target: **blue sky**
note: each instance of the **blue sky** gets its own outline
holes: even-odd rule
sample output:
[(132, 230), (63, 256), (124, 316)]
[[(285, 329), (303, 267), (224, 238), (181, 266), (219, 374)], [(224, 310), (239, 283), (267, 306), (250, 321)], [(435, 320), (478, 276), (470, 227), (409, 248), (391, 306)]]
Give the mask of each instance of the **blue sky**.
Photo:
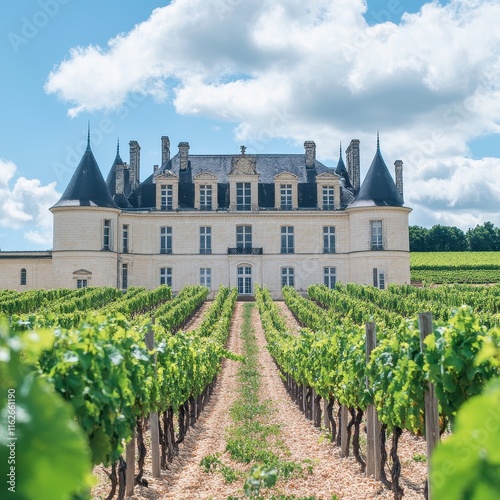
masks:
[(249, 153), (302, 152), (304, 140), (316, 141), (318, 159), (333, 167), (337, 163), (340, 140), (346, 146), (353, 137), (361, 140), (362, 175), (366, 172), (375, 151), (376, 131), (380, 129), (382, 152), (390, 170), (396, 158), (404, 161), (405, 203), (413, 209), (409, 223), (430, 227), (434, 224), (454, 225), (466, 229), (489, 220), (500, 226), (500, 36), (496, 24), (500, 16), (500, 3), (494, 0), (424, 2), (413, 0), (315, 0), (196, 0), (121, 2), (114, 0), (29, 0), (7, 3), (0, 19), (2, 75), (0, 82), (0, 250), (50, 249), (52, 245), (52, 216), (48, 209), (64, 191), (85, 147), (87, 120), (91, 122), (93, 151), (105, 177), (110, 169), (119, 136), (123, 160), (128, 161), (128, 141), (137, 140), (141, 146), (141, 178), (147, 177), (160, 159), (160, 137), (168, 134), (175, 154), (178, 142), (189, 141), (192, 154), (237, 152), (244, 143)]

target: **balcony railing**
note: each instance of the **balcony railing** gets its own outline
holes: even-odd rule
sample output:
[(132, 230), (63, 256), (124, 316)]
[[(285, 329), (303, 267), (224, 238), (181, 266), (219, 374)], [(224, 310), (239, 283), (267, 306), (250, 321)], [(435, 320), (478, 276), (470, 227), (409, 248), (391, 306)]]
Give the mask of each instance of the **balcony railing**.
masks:
[(294, 248), (292, 247), (281, 247), (281, 254), (293, 254), (294, 252)]
[(200, 250), (200, 254), (211, 254), (212, 252), (212, 250), (208, 248), (203, 248), (201, 249)]
[(236, 210), (241, 211), (250, 211), (251, 209), (251, 204), (237, 204), (236, 206)]
[(384, 250), (383, 244), (378, 244), (372, 243), (371, 246), (371, 250), (377, 251), (380, 250)]
[(324, 247), (323, 252), (325, 254), (334, 254), (335, 252), (335, 248), (333, 247)]
[(211, 211), (212, 209), (212, 204), (200, 204), (200, 210), (203, 211)]
[(263, 249), (262, 247), (258, 248), (252, 247), (237, 247), (235, 248), (228, 248), (228, 255), (262, 255), (263, 253)]
[(160, 251), (161, 254), (172, 254), (172, 248), (161, 248)]

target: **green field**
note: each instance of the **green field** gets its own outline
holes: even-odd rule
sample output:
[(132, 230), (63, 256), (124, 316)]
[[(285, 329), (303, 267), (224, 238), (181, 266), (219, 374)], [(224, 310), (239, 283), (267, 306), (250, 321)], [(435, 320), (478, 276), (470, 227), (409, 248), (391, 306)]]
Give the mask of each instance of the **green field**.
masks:
[(426, 283), (496, 283), (500, 282), (500, 252), (412, 252), (410, 257), (411, 281), (422, 281)]

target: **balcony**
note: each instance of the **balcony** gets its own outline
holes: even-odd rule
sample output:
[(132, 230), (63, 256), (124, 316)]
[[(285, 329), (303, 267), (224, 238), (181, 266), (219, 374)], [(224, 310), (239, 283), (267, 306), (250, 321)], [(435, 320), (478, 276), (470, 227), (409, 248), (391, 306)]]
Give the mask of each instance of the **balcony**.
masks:
[(160, 250), (160, 254), (172, 254), (172, 248), (161, 248)]
[(263, 253), (263, 249), (262, 247), (258, 248), (250, 247), (237, 247), (235, 248), (228, 248), (228, 252), (227, 250), (228, 255), (262, 255)]
[(384, 248), (382, 244), (378, 244), (372, 243), (371, 246), (371, 250), (374, 251), (379, 251), (384, 250)]
[(208, 248), (203, 248), (201, 249), (200, 250), (200, 254), (211, 254), (212, 252), (212, 250)]
[(236, 210), (239, 211), (251, 211), (251, 204), (237, 204), (236, 206)]
[(281, 254), (293, 254), (294, 252), (294, 248), (292, 247), (281, 247)]

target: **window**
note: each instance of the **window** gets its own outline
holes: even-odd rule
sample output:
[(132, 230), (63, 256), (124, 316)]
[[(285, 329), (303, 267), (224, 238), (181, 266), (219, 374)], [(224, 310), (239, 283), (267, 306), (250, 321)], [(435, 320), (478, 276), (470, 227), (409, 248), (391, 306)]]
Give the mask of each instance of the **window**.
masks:
[(161, 185), (161, 210), (173, 210), (173, 186), (171, 185)]
[(160, 253), (165, 254), (172, 254), (172, 227), (160, 227)]
[(200, 254), (211, 254), (212, 251), (211, 246), (211, 227), (200, 227)]
[(252, 294), (252, 287), (251, 266), (239, 266), (237, 269), (237, 282), (238, 294)]
[(335, 253), (335, 226), (328, 226), (323, 228), (323, 253)]
[(103, 235), (103, 251), (107, 251), (111, 250), (111, 220), (104, 220)]
[(327, 287), (331, 289), (335, 288), (336, 280), (336, 268), (334, 267), (325, 267), (324, 270), (324, 283)]
[(237, 210), (251, 210), (251, 184), (247, 182), (248, 183), (236, 183), (236, 200)]
[(282, 226), (281, 229), (281, 253), (286, 254), (294, 253), (294, 228), (291, 226)]
[(200, 285), (205, 286), (209, 289), (211, 289), (211, 269), (209, 268), (200, 268)]
[(128, 288), (128, 264), (122, 264), (122, 289), (124, 290)]
[(200, 185), (200, 210), (212, 210), (212, 186), (210, 185)]
[(172, 287), (172, 268), (160, 268), (160, 285), (166, 285), (170, 287)]
[(291, 210), (292, 208), (292, 185), (290, 184), (281, 184), (280, 187), (280, 208), (283, 210)]
[(123, 225), (122, 230), (122, 252), (124, 253), (128, 253), (129, 249), (128, 244), (128, 234), (129, 226), (127, 225)]
[(27, 272), (25, 268), (22, 268), (20, 272), (20, 285), (26, 285), (27, 283)]
[(382, 221), (371, 221), (371, 250), (383, 250), (382, 227)]
[(238, 249), (252, 249), (252, 230), (251, 226), (237, 226), (236, 231), (236, 244)]
[(385, 289), (385, 272), (383, 269), (373, 268), (373, 286), (380, 289)]
[(87, 279), (77, 279), (77, 287), (78, 289), (82, 288), (86, 288), (88, 286), (88, 282)]
[(323, 205), (322, 206), (323, 210), (334, 210), (334, 187), (332, 186), (323, 186), (322, 191), (322, 201)]
[(294, 287), (294, 268), (290, 267), (284, 267), (282, 268), (281, 269), (281, 287), (288, 286)]

